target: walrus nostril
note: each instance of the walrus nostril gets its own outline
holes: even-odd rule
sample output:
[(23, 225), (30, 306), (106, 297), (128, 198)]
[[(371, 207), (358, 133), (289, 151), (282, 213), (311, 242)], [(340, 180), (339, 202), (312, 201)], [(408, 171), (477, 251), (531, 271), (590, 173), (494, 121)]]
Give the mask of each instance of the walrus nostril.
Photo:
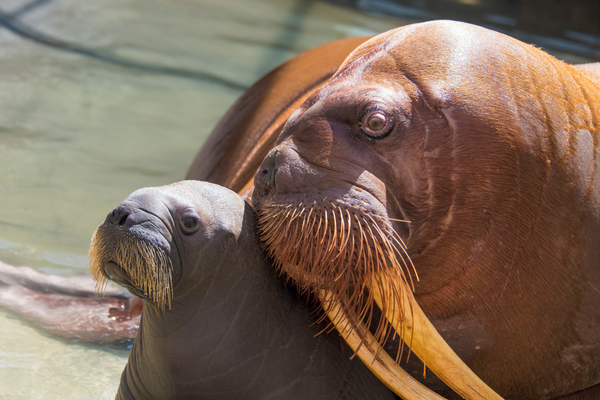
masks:
[(117, 225), (120, 226), (125, 225), (130, 214), (130, 213), (124, 206), (120, 206), (116, 208), (107, 216), (106, 221), (107, 224)]
[(118, 225), (124, 225), (129, 215), (130, 214), (124, 214), (124, 216), (123, 214), (119, 220)]
[(271, 188), (273, 185), (273, 178), (274, 174), (272, 173), (273, 167), (272, 166), (267, 169), (268, 168), (266, 168), (261, 171), (263, 184), (264, 184), (266, 188)]
[(259, 190), (263, 194), (269, 191), (275, 187), (275, 177), (277, 170), (275, 163), (275, 156), (277, 155), (277, 151), (272, 151), (264, 160), (261, 166), (257, 171), (254, 178), (255, 188)]

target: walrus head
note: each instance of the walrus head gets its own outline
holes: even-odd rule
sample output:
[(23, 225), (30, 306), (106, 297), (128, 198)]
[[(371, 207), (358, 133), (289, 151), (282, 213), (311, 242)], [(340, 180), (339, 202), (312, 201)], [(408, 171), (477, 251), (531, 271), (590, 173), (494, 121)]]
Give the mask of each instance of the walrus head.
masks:
[[(145, 188), (135, 191), (110, 213), (93, 235), (89, 254), (91, 271), (99, 291), (103, 291), (109, 279), (126, 288), (133, 294), (162, 309), (171, 307), (172, 299), (188, 290), (186, 283), (197, 282), (201, 279), (190, 279), (193, 274), (210, 274), (208, 270), (195, 268), (187, 270), (182, 268), (183, 260), (211, 249), (198, 248), (217, 241), (199, 240), (200, 237), (209, 238), (224, 232), (234, 232), (240, 229), (235, 219), (244, 207), (238, 207), (215, 217), (220, 212), (214, 208), (224, 202), (218, 196), (230, 196), (229, 201), (243, 202), (236, 196), (225, 191), (211, 190), (213, 184), (190, 181), (183, 181), (171, 185), (155, 188)], [(196, 261), (187, 265), (197, 265)]]
[[(347, 295), (355, 312), (371, 307), (369, 293), (364, 291), (363, 277), (378, 269), (404, 283), (399, 291), (410, 288), (411, 258), (421, 279), (414, 285), (422, 308), (437, 317), (492, 304), (494, 296), (501, 297), (517, 289), (513, 272), (516, 267), (535, 278), (534, 271), (547, 271), (550, 265), (572, 265), (576, 269), (576, 261), (568, 259), (570, 239), (565, 231), (552, 229), (553, 209), (572, 214), (563, 198), (581, 199), (586, 188), (560, 186), (561, 178), (577, 168), (575, 155), (566, 150), (569, 132), (589, 132), (583, 129), (593, 122), (585, 109), (575, 118), (566, 114), (566, 105), (585, 101), (577, 86), (572, 90), (561, 84), (576, 74), (545, 53), (503, 35), (466, 24), (440, 21), (399, 28), (370, 39), (350, 54), (330, 81), (310, 96), (285, 125), (275, 145), (255, 175), (253, 202), (258, 214), (263, 241), (282, 269), (306, 288), (325, 288)], [(550, 254), (546, 261), (522, 257), (523, 243), (530, 244), (536, 223), (549, 223), (535, 245)], [(572, 235), (577, 233), (576, 221), (560, 221)], [(531, 91), (539, 87), (560, 88), (540, 92), (536, 101), (531, 101)], [(395, 295), (388, 299), (388, 308), (400, 303)], [(552, 197), (543, 195), (550, 192), (548, 184), (555, 185)], [(565, 99), (552, 97), (560, 90)]]
[[(414, 308), (413, 297), (405, 294), (412, 291), (418, 277), (405, 244), (411, 233), (410, 201), (419, 204), (419, 177), (414, 176), (418, 156), (410, 149), (418, 146), (415, 136), (403, 134), (411, 129), (423, 129), (415, 120), (418, 115), (411, 107), (412, 96), (417, 96), (417, 90), (399, 72), (397, 77), (386, 77), (384, 71), (394, 66), (390, 59), (375, 52), (368, 57), (371, 63), (351, 62), (352, 54), (330, 81), (312, 95), (288, 120), (273, 149), (266, 157), (254, 178), (255, 187), (252, 200), (258, 216), (258, 227), (264, 246), (276, 262), (276, 266), (299, 286), (301, 290), (333, 293), (328, 297), (320, 296), (325, 310), (329, 313), (337, 299), (343, 302), (342, 313), (347, 316), (345, 324), (358, 333), (362, 345), (370, 345), (370, 332), (359, 327), (364, 322), (368, 326), (376, 322), (372, 338), (382, 345), (387, 342), (392, 331), (388, 322), (394, 318), (379, 318), (372, 283), (382, 292), (380, 311), (385, 316), (403, 315)], [(404, 337), (404, 331), (396, 332), (410, 344), (412, 337)], [(402, 353), (403, 346), (397, 346), (396, 362)]]
[[(414, 230), (410, 221), (420, 201), (428, 201), (420, 195), (425, 179), (419, 147), (429, 122), (441, 127), (442, 123), (436, 110), (420, 101), (420, 90), (398, 68), (393, 57), (381, 49), (391, 34), (383, 34), (367, 42), (351, 54), (331, 80), (308, 99), (287, 122), (274, 148), (265, 159), (255, 176), (253, 203), (257, 211), (262, 241), (281, 269), (305, 290), (326, 289), (345, 299), (346, 306), (356, 320), (370, 319), (374, 307), (372, 293), (364, 288), (373, 276), (387, 276), (377, 282), (378, 286), (389, 285), (390, 296), (384, 299), (384, 308), (404, 307), (402, 291), (411, 291), (418, 276), (407, 253), (405, 242)], [(383, 342), (386, 336), (385, 319), (381, 319), (375, 338)]]

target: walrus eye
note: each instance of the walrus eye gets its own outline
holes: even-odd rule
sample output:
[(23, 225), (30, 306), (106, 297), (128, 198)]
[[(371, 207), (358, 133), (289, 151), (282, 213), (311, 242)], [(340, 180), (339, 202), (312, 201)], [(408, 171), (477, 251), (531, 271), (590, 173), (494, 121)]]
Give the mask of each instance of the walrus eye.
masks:
[(184, 219), (184, 224), (186, 227), (191, 229), (191, 228), (195, 227), (195, 226), (197, 222), (195, 218), (191, 217), (188, 217)]
[(375, 131), (379, 131), (385, 127), (386, 121), (384, 116), (379, 113), (370, 116), (367, 122), (367, 125), (370, 130)]
[(369, 137), (376, 139), (380, 139), (386, 137), (391, 132), (392, 128), (391, 117), (383, 111), (378, 109), (367, 110), (362, 117), (359, 126), (362, 132)]
[(198, 217), (195, 213), (188, 210), (180, 218), (180, 225), (182, 233), (186, 235), (192, 235), (200, 229), (201, 225)]

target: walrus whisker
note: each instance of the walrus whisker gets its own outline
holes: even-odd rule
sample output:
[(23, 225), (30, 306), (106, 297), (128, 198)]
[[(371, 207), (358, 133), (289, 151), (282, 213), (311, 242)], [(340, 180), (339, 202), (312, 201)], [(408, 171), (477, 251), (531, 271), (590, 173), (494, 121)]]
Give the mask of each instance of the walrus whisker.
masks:
[[(399, 265), (399, 263), (396, 257), (397, 252), (395, 248), (391, 242), (387, 240), (382, 240), (387, 249), (388, 256), (391, 260), (392, 264)], [(412, 289), (414, 290), (414, 285), (412, 281), (412, 277), (409, 273), (405, 275), (404, 269), (401, 269), (401, 276), (406, 283), (406, 275), (409, 276)], [(379, 227), (375, 225), (376, 230), (382, 238), (385, 236)], [(407, 265), (402, 258), (401, 258), (405, 266)]]
[(372, 262), (373, 258), (371, 248), (368, 244), (367, 232), (366, 231), (362, 229), (362, 224), (360, 220), (358, 219), (358, 215), (356, 218), (357, 218), (358, 223), (361, 228), (361, 231), (364, 242), (368, 245), (366, 246), (368, 257), (369, 262)]
[[(392, 242), (388, 242), (390, 249), (395, 258), (395, 254), (398, 254), (402, 264), (407, 273), (406, 274), (409, 278), (411, 287), (414, 292), (415, 286), (414, 288), (414, 283), (410, 268), (409, 267), (405, 257), (403, 255), (404, 249), (398, 249), (398, 247)], [(412, 265), (412, 262), (409, 257), (409, 260), (412, 266), (414, 272), (414, 265)], [(416, 278), (417, 278), (418, 281), (418, 275)]]
[[(363, 321), (371, 325), (375, 318), (374, 310), (375, 298), (368, 285), (373, 276), (384, 276), (388, 279), (397, 282), (401, 290), (389, 287), (383, 299), (382, 311), (387, 315), (400, 313), (402, 291), (412, 291), (413, 284), (406, 252), (398, 235), (387, 220), (365, 211), (364, 207), (356, 207), (327, 202), (315, 201), (309, 204), (258, 206), (258, 228), (263, 242), (269, 255), (275, 259), (278, 270), (292, 280), (302, 293), (326, 287), (339, 298), (344, 298), (343, 304), (349, 316), (348, 323), (356, 326)], [(378, 318), (375, 323), (373, 336), (380, 344), (396, 333), (402, 342), (404, 337), (392, 329), (386, 318)], [(400, 359), (403, 354), (403, 344), (399, 349), (396, 360)], [(379, 278), (375, 283), (383, 287), (387, 282)]]
[[(376, 332), (374, 336), (379, 339), (380, 343), (385, 343), (388, 333), (389, 335), (388, 323), (385, 318), (381, 318), (378, 325)], [(378, 250), (378, 253), (381, 257), (381, 262), (377, 264), (381, 265), (384, 264), (384, 260), (386, 259), (383, 249), (379, 243), (377, 243), (376, 246)], [(384, 273), (389, 279), (390, 271), (388, 268), (383, 268), (376, 272)], [(389, 303), (390, 299), (388, 298), (383, 308), (385, 309), (389, 308)], [(383, 284), (380, 280), (379, 285)]]
[(398, 235), (396, 231), (392, 229), (391, 232), (391, 236), (392, 240), (396, 241), (400, 247), (401, 250), (408, 260), (411, 266), (412, 270), (415, 275), (415, 279), (419, 282), (419, 278), (418, 273), (414, 264), (407, 251), (407, 247), (405, 243), (402, 238)]
[(300, 211), (296, 218), (298, 218), (304, 213), (305, 209), (305, 206), (304, 208), (301, 202), (300, 205), (297, 207), (301, 207)]
[[(299, 226), (299, 224), (295, 224), (293, 229), (292, 237), (298, 237), (298, 232), (300, 229), (300, 233), (302, 233), (302, 229)], [(300, 246), (301, 242), (299, 239), (295, 244), (294, 248), (296, 249)]]
[[(408, 255), (405, 248), (404, 242), (402, 240), (402, 244), (399, 243), (402, 252), (400, 252), (392, 242), (388, 240), (383, 241), (388, 247), (389, 252), (390, 250), (390, 254), (398, 253), (400, 255), (404, 254), (409, 260), (413, 270), (417, 276), (418, 281), (418, 275), (416, 274), (416, 270), (412, 261)], [(412, 289), (414, 290), (414, 283), (404, 257), (402, 255), (401, 258), (402, 262), (406, 269), (407, 275), (409, 276)], [(390, 237), (398, 242), (397, 234), (389, 224), (388, 227), (391, 233)], [(378, 229), (380, 229), (371, 215), (367, 215), (372, 221), (375, 225), (374, 226)], [(383, 235), (383, 232), (380, 231), (380, 235)]]
[(289, 223), (291, 223), (296, 219), (298, 211), (298, 209), (293, 209), (292, 214), (290, 217)]
[(105, 290), (108, 279), (103, 267), (110, 262), (114, 263), (128, 275), (133, 285), (141, 289), (143, 295), (163, 309), (166, 305), (170, 309), (173, 294), (172, 273), (172, 263), (163, 250), (141, 238), (121, 229), (108, 227), (101, 225), (93, 235), (89, 253), (90, 261), (90, 269), (96, 283), (96, 289), (99, 293)]
[[(384, 343), (387, 338), (386, 333), (390, 331), (384, 328), (387, 322), (384, 318), (381, 318), (374, 335), (377, 339), (379, 343)], [(386, 301), (383, 302), (381, 310), (382, 315), (386, 315), (387, 311), (389, 307), (389, 298), (386, 298)], [(382, 285), (382, 279), (380, 279), (380, 274), (373, 274), (377, 277), (376, 281), (378, 285)]]
[[(307, 229), (307, 236), (314, 232), (314, 226), (316, 222), (317, 221), (315, 217), (312, 217), (312, 223), (310, 227), (310, 228)], [(309, 214), (309, 218), (311, 217), (313, 209), (311, 207), (311, 210)], [(318, 230), (317, 233), (316, 232), (315, 236), (318, 236)], [(320, 228), (320, 224), (319, 222), (319, 226)]]
[[(343, 247), (344, 249), (344, 245), (345, 239), (344, 241), (345, 227), (344, 218), (342, 209), (338, 206), (338, 210), (340, 213), (340, 222), (341, 226), (340, 227), (340, 246), (338, 250), (341, 254)], [(350, 229), (350, 227), (347, 228)]]
[[(326, 207), (324, 210), (325, 212), (325, 216), (324, 220), (325, 224), (324, 228), (324, 232), (328, 232), (328, 215)], [(321, 241), (321, 245), (323, 242), (324, 241)]]
[[(312, 210), (312, 207), (310, 212), (309, 210), (309, 214), (306, 219), (305, 217), (304, 219), (303, 219), (301, 231), (304, 231), (306, 223), (306, 221), (310, 219), (310, 215)], [(304, 209), (303, 210), (304, 212)]]
[[(375, 240), (373, 244), (377, 260), (376, 266), (381, 264), (380, 255), (384, 257), (385, 259), (385, 257), (381, 251), (380, 247)], [(367, 230), (368, 228), (369, 233), (371, 236), (371, 238), (375, 238), (375, 235), (371, 227), (363, 217), (363, 220), (365, 223)], [(375, 271), (373, 272), (377, 272), (379, 271)]]
[(321, 214), (319, 217), (319, 222), (316, 233), (315, 232), (315, 237), (317, 238), (319, 237), (319, 233), (322, 225), (323, 216)]
[[(345, 265), (346, 266), (342, 269), (334, 280), (334, 282), (336, 282), (344, 276), (346, 276), (345, 274), (347, 270), (350, 265), (350, 263), (344, 263)], [(344, 259), (343, 261), (345, 261)]]
[[(332, 215), (334, 225), (333, 234), (333, 238), (330, 243), (330, 245), (327, 251), (328, 252), (330, 252), (333, 247), (337, 242), (337, 216), (335, 212), (335, 208), (334, 208), (331, 213)], [(335, 207), (333, 204), (333, 203), (331, 204)]]
[(407, 223), (411, 223), (411, 221), (407, 220), (391, 218), (391, 217), (384, 216), (378, 215), (376, 215), (374, 216), (383, 220), (388, 220), (398, 222)]
[[(359, 231), (360, 231), (360, 246), (357, 258), (359, 261), (360, 262), (363, 252), (363, 243), (364, 243), (363, 239), (364, 233), (361, 225), (359, 220), (358, 222), (358, 218), (355, 214), (355, 218), (357, 219)], [(354, 240), (353, 242), (353, 249), (354, 247)], [(353, 241), (354, 239), (354, 234), (353, 236)]]

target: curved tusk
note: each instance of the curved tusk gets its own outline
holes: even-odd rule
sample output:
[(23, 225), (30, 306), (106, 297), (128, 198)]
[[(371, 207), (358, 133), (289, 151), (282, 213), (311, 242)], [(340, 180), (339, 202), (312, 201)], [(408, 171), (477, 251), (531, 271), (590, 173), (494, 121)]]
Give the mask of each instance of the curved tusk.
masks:
[[(381, 347), (374, 338), (365, 325), (361, 323), (357, 328), (359, 332), (351, 325), (346, 314), (343, 309), (340, 302), (331, 292), (320, 290), (319, 297), (328, 316), (347, 344), (373, 373), (381, 381), (392, 391), (405, 400), (445, 400), (445, 398), (438, 395), (418, 382), (402, 369)], [(362, 332), (366, 332), (365, 341), (361, 340)]]
[(386, 282), (384, 275), (373, 279), (369, 288), (378, 306), (384, 312), (385, 317), (400, 336), (404, 338), (413, 338), (409, 342), (412, 351), (419, 357), (432, 372), (457, 393), (465, 399), (470, 400), (478, 399), (495, 400), (504, 400), (499, 395), (482, 381), (455, 353), (437, 331), (417, 303), (410, 290), (395, 289), (402, 295), (401, 304), (411, 305), (407, 307), (399, 307), (383, 310), (382, 305), (382, 297), (391, 298), (393, 288), (389, 285), (379, 285), (378, 282)]

